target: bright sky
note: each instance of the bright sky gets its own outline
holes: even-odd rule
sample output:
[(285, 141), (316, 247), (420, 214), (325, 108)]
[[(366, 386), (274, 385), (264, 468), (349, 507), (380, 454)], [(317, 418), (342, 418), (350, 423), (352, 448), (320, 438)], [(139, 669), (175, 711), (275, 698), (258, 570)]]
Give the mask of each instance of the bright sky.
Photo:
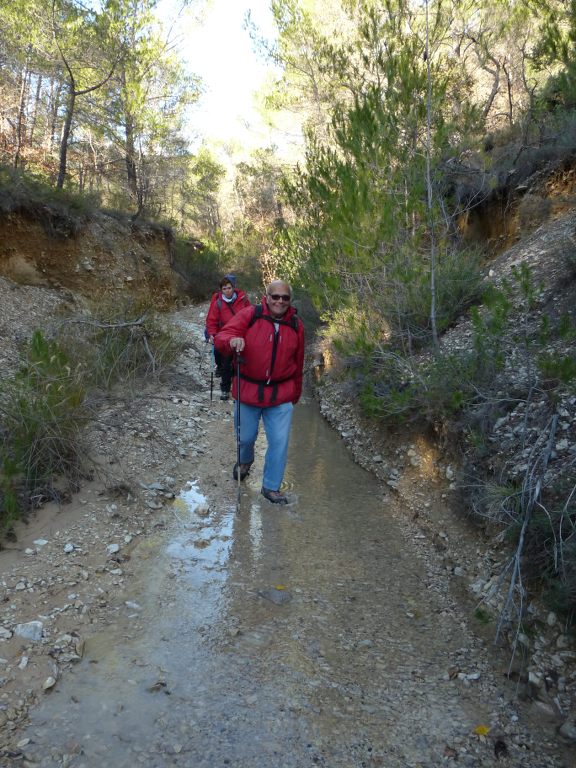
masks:
[(250, 10), (252, 20), (266, 39), (274, 39), (274, 26), (268, 0), (209, 0), (200, 20), (188, 18), (178, 23), (178, 30), (184, 39), (180, 49), (192, 72), (200, 76), (204, 84), (204, 93), (199, 102), (191, 111), (189, 136), (193, 138), (196, 134), (219, 141), (234, 140), (248, 147), (269, 144), (273, 139), (254, 107), (253, 92), (259, 88), (271, 71), (271, 65), (256, 54), (248, 30), (244, 28), (246, 14)]

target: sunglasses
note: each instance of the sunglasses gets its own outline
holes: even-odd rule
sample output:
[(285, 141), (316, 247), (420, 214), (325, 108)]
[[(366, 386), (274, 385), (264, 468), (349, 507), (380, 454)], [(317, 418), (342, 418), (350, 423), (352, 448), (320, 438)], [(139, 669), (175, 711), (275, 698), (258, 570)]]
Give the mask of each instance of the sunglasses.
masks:
[(290, 295), (284, 294), (268, 294), (269, 298), (275, 301), (279, 301), (281, 300), (285, 302), (289, 302), (291, 298)]

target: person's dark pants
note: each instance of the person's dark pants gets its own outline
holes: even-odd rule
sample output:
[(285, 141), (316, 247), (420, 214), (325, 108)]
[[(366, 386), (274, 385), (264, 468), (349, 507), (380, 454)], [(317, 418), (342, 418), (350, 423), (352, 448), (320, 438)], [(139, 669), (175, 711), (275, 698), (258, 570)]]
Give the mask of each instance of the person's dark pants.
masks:
[(221, 391), (224, 392), (229, 393), (231, 389), (231, 384), (233, 372), (233, 356), (225, 356), (216, 350), (215, 349), (214, 354), (216, 364), (221, 373), (220, 384)]

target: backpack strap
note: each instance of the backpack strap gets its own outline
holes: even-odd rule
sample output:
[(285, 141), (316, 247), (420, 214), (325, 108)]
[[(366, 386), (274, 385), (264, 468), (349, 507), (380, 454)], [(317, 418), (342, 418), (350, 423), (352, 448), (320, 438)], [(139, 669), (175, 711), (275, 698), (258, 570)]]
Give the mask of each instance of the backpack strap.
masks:
[(264, 314), (262, 304), (258, 304), (254, 306), (254, 312), (248, 326), (249, 329), (259, 318), (269, 321), (267, 322), (276, 323), (289, 327), (296, 331), (299, 329), (299, 319), (296, 314), (293, 314), (289, 320), (276, 319)]
[(263, 314), (263, 308), (262, 304), (256, 304), (254, 307), (254, 311), (250, 320), (248, 327), (249, 329), (256, 321), (256, 320), (261, 318)]

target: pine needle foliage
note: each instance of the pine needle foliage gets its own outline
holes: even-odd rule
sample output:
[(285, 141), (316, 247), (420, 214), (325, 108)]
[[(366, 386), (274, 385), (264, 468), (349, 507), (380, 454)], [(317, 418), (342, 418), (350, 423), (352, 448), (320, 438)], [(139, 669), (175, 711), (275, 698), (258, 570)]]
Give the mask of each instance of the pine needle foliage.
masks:
[[(477, 253), (455, 253), (441, 207), (435, 201), (430, 211), (427, 206), (426, 151), (438, 162), (475, 113), (464, 105), (457, 123), (447, 108), (451, 74), (439, 57), (431, 62), (433, 129), (431, 133), (431, 146), (427, 147), (428, 92), (429, 74), (424, 54), (424, 33), (407, 2), (384, 3), (384, 9), (365, 8), (353, 61), (362, 61), (362, 67), (345, 74), (353, 83), (351, 97), (336, 103), (327, 143), (309, 135), (306, 162), (286, 184), (286, 194), (299, 222), (283, 234), (279, 244), (284, 264), (296, 278), (312, 288), (318, 302), (334, 311), (349, 304), (352, 297), (372, 315), (384, 318), (394, 344), (408, 350), (425, 343), (431, 335), (430, 248), (432, 229), (439, 246), (437, 257), (438, 283), (437, 307), (439, 330), (445, 329), (459, 312), (477, 296), (478, 272)], [(345, 57), (334, 56), (334, 66), (344, 66)]]

